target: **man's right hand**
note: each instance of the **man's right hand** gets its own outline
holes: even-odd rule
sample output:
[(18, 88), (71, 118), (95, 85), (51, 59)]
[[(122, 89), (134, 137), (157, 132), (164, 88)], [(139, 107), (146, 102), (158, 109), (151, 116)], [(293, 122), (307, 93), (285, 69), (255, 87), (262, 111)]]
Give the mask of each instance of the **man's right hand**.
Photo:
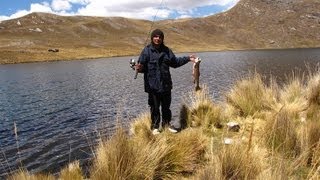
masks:
[(136, 64), (135, 66), (135, 70), (139, 73), (143, 73), (143, 65), (141, 64)]

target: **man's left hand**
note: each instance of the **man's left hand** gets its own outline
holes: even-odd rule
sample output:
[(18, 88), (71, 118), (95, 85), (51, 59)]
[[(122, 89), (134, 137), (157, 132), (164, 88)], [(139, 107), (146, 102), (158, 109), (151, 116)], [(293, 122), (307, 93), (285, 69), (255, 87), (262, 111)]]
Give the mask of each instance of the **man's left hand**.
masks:
[(189, 55), (189, 58), (191, 62), (195, 63), (196, 59), (196, 56), (194, 54), (190, 54), (192, 55)]

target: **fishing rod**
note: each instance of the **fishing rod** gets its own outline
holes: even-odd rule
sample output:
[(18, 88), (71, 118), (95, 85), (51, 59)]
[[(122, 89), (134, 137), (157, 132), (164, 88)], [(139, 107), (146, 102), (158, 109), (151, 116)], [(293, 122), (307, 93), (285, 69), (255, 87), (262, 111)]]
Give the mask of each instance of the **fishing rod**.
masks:
[[(154, 16), (153, 15), (153, 20), (152, 20), (150, 28), (145, 41), (144, 46), (146, 46), (150, 35), (154, 25), (156, 18), (160, 8), (161, 8), (164, 1), (165, 0), (162, 0), (159, 6), (159, 8), (157, 8), (157, 10)], [(136, 80), (138, 73), (138, 71), (136, 67), (137, 63), (135, 59), (130, 59), (130, 67), (134, 70), (135, 70), (134, 80), (135, 78)]]

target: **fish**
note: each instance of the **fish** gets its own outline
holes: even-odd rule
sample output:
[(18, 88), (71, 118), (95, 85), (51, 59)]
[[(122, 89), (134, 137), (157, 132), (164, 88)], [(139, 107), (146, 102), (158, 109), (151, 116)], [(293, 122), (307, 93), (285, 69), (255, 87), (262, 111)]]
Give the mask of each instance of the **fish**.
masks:
[(193, 64), (193, 72), (192, 70), (193, 78), (193, 82), (195, 85), (195, 91), (201, 90), (199, 83), (200, 71), (200, 64), (201, 60), (198, 56), (195, 60), (195, 62)]

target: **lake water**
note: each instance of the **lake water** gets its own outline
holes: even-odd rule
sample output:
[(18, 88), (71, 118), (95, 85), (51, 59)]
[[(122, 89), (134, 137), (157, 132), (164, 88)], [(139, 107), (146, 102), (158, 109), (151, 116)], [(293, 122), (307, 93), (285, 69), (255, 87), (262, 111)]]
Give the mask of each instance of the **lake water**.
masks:
[[(0, 65), (0, 179), (17, 168), (20, 164), (32, 172), (46, 171), (55, 173), (63, 166), (76, 159), (80, 159), (82, 164), (86, 164), (92, 155), (92, 149), (96, 143), (97, 137), (112, 134), (118, 121), (127, 128), (134, 117), (143, 112), (148, 112), (147, 97), (143, 87), (143, 78), (141, 74), (134, 80), (134, 71), (129, 68), (129, 59), (138, 57), (120, 57), (106, 59), (54, 62), (21, 64), (9, 65)], [(208, 85), (210, 94), (217, 101), (223, 100), (223, 94), (231, 88), (235, 81), (255, 71), (267, 77), (272, 76), (281, 82), (294, 71), (305, 71), (308, 63), (313, 69), (320, 60), (320, 49), (293, 49), (287, 50), (229, 51), (196, 53), (202, 58), (200, 83)], [(183, 96), (193, 90), (192, 78), (191, 74), (192, 64), (190, 63), (179, 68), (171, 70), (174, 86), (172, 93), (172, 103), (173, 117), (178, 118), (178, 111)], [(14, 123), (17, 128), (17, 140), (14, 131)], [(187, 54), (177, 54), (178, 57)]]

